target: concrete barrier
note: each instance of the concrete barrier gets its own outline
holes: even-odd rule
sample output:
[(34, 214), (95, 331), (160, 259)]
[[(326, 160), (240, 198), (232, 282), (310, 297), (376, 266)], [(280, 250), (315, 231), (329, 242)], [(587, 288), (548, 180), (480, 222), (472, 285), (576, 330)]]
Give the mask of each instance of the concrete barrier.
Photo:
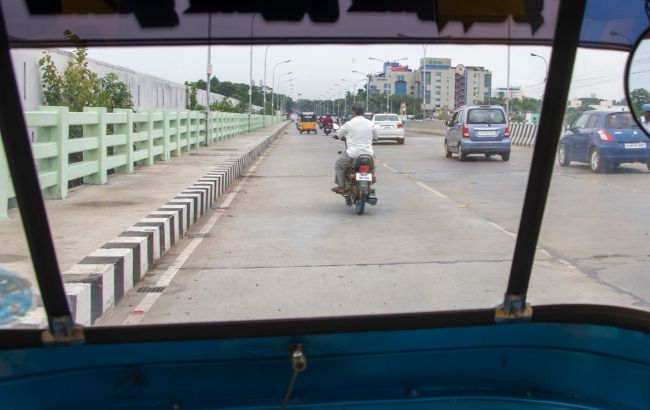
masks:
[[(40, 106), (39, 111), (25, 112), (26, 123), (32, 136), (32, 148), (39, 175), (39, 182), (45, 198), (52, 199), (62, 199), (68, 195), (68, 182), (80, 178), (87, 184), (107, 184), (109, 171), (120, 173), (133, 173), (136, 165), (153, 165), (157, 161), (167, 161), (173, 156), (179, 156), (205, 145), (241, 134), (249, 130), (248, 114), (212, 112), (208, 121), (209, 126), (206, 134), (206, 116), (204, 112), (185, 110), (147, 110), (136, 112), (124, 109), (116, 109), (112, 114), (102, 107), (85, 108), (83, 112), (69, 112), (67, 107)], [(7, 218), (7, 202), (15, 196), (7, 168), (5, 154), (0, 143), (0, 218)], [(251, 115), (251, 130), (282, 121), (280, 116)], [(70, 154), (75, 154), (82, 159), (78, 162), (69, 162)]]
[[(538, 126), (534, 124), (513, 123), (509, 124), (510, 130), (510, 137), (512, 144), (517, 146), (532, 147), (535, 143), (537, 134)], [(404, 124), (407, 131), (438, 135), (445, 135), (447, 128), (443, 120), (425, 120), (423, 121), (409, 121)]]

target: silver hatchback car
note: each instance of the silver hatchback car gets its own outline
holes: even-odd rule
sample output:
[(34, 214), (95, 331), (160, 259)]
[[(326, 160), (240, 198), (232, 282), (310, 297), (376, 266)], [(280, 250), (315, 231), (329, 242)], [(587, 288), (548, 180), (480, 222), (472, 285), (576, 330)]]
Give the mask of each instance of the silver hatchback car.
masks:
[(451, 158), (453, 153), (456, 153), (461, 161), (466, 160), (468, 155), (475, 154), (481, 154), (486, 156), (499, 155), (504, 162), (509, 160), (511, 149), (510, 132), (503, 107), (496, 105), (473, 105), (460, 107), (456, 111), (452, 119), (446, 123), (448, 127), (444, 143), (444, 149), (447, 158)]

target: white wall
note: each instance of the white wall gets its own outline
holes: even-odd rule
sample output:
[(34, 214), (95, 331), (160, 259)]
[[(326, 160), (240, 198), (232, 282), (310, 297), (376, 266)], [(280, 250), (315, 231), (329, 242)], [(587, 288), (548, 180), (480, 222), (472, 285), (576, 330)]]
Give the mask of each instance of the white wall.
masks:
[[(109, 73), (115, 73), (121, 81), (125, 83), (130, 90), (135, 108), (186, 108), (186, 91), (184, 85), (146, 74), (140, 73), (130, 69), (95, 60), (88, 59), (88, 67), (102, 77)], [(13, 65), (24, 111), (32, 111), (43, 104), (43, 94), (41, 84), (41, 76), (38, 62), (45, 50), (29, 49), (17, 49), (12, 51)], [(54, 63), (59, 71), (63, 71), (69, 61), (73, 58), (73, 54), (62, 50), (48, 49)], [(206, 105), (206, 92), (198, 89), (197, 96), (197, 102), (202, 105)], [(227, 97), (211, 92), (210, 102), (219, 101)], [(233, 105), (238, 104), (238, 100), (229, 98)], [(261, 107), (253, 106), (254, 110)]]

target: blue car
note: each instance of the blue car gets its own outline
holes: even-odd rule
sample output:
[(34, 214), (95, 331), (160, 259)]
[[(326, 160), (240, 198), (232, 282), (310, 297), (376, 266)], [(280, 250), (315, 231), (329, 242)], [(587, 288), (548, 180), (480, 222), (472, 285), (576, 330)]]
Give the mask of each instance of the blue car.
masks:
[(488, 158), (494, 155), (499, 155), (503, 161), (508, 161), (510, 157), (511, 147), (509, 126), (506, 121), (506, 114), (502, 107), (497, 105), (467, 105), (457, 109), (452, 119), (446, 123), (448, 127), (444, 143), (444, 150), (447, 158), (451, 158), (454, 152), (458, 155), (459, 160), (465, 161), (470, 154), (481, 154)]
[(644, 163), (650, 170), (650, 141), (636, 123), (629, 111), (599, 110), (591, 110), (583, 113), (572, 125), (568, 126), (566, 131), (561, 137), (558, 148), (558, 161), (561, 166), (566, 167), (573, 161), (588, 163), (593, 172), (602, 172), (607, 169), (615, 169), (622, 163)]

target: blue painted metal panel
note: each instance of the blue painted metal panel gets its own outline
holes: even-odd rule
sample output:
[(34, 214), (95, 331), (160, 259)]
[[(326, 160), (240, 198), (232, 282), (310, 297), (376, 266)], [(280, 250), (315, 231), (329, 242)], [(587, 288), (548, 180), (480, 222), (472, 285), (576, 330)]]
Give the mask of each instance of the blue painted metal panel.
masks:
[(0, 351), (0, 395), (4, 409), (55, 408), (171, 408), (178, 404), (182, 409), (217, 408), (267, 409), (280, 407), (292, 373), (287, 348), (294, 343), (303, 343), (308, 362), (307, 370), (299, 375), (290, 408), (431, 408), (475, 409), (520, 408), (650, 408), (650, 348), (650, 334), (604, 326), (520, 323), (514, 324), (438, 329), (219, 340), (96, 345)]

